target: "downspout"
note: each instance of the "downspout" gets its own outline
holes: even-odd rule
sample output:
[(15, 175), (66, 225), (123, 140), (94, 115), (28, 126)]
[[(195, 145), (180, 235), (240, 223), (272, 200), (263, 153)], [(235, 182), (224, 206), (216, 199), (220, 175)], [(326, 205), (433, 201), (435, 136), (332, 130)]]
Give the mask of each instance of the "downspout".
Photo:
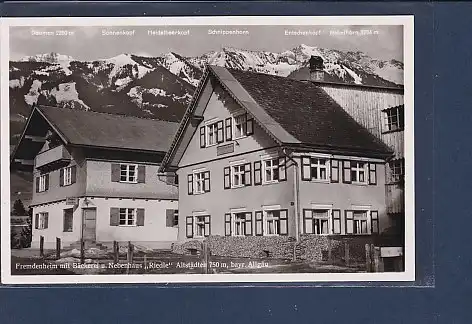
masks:
[(294, 197), (295, 219), (295, 237), (296, 243), (294, 244), (293, 257), (294, 262), (296, 259), (296, 246), (297, 246), (300, 239), (299, 220), (300, 220), (299, 195), (299, 184), (298, 173), (299, 165), (291, 156), (287, 154), (286, 149), (287, 148), (283, 148), (282, 150), (284, 155), (293, 163), (294, 167)]

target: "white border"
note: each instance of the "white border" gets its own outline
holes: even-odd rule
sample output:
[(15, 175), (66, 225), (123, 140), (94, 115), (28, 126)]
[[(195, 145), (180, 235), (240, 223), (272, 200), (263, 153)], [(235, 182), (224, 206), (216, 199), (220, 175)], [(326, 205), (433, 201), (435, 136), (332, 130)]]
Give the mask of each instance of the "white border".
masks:
[(222, 26), (241, 25), (290, 25), (294, 26), (313, 25), (404, 25), (404, 85), (405, 123), (405, 260), (405, 271), (400, 273), (304, 273), (282, 274), (153, 274), (145, 275), (57, 275), (11, 276), (11, 251), (9, 242), (10, 232), (9, 217), (1, 217), (1, 235), (2, 239), (1, 262), (2, 284), (72, 284), (159, 283), (285, 283), (320, 282), (360, 282), (415, 281), (415, 234), (414, 155), (414, 106), (414, 16), (410, 15), (396, 16), (240, 16), (196, 17), (71, 17), (49, 18), (0, 18), (1, 45), (0, 68), (3, 72), (0, 79), (1, 117), (2, 122), (1, 127), (1, 215), (10, 215), (9, 134), (9, 72), (9, 36), (9, 27), (16, 26), (163, 26), (179, 26), (218, 25)]

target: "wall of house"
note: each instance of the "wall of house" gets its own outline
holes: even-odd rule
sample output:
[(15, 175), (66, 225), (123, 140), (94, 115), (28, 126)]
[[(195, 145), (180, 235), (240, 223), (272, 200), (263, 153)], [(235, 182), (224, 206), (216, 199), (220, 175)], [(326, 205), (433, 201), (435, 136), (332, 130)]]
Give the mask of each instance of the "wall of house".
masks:
[[(178, 209), (178, 202), (167, 200), (121, 199), (87, 198), (88, 205), (84, 203), (84, 198), (80, 198), (77, 206), (73, 206), (67, 205), (63, 202), (55, 203), (34, 207), (34, 214), (41, 212), (49, 212), (48, 229), (35, 229), (35, 225), (33, 222), (33, 232), (32, 247), (39, 247), (40, 236), (44, 236), (45, 248), (55, 248), (56, 241), (56, 237), (60, 237), (64, 247), (80, 240), (82, 228), (82, 215), (84, 207), (91, 208), (96, 208), (96, 238), (97, 242), (108, 244), (114, 241), (122, 242), (126, 242), (130, 241), (137, 245), (153, 248), (170, 248), (171, 244), (177, 239), (178, 228), (173, 226), (167, 226), (166, 217), (166, 209)], [(110, 208), (141, 208), (145, 209), (144, 218), (144, 226), (123, 227), (110, 225)], [(63, 232), (63, 217), (64, 209), (74, 207), (73, 220), (73, 232)]]
[(130, 183), (112, 182), (111, 175), (112, 162), (108, 161), (86, 160), (87, 176), (85, 194), (89, 196), (117, 197), (152, 198), (169, 199), (176, 200), (178, 197), (178, 186), (166, 183), (166, 176), (158, 176), (158, 165), (145, 164), (146, 172), (145, 183)]

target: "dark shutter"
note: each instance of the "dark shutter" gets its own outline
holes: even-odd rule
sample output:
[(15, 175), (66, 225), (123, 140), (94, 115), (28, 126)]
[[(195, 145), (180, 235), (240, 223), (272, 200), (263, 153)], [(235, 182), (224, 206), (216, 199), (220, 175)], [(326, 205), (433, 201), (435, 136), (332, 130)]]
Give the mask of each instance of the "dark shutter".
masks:
[(35, 179), (36, 193), (40, 192), (39, 191), (39, 177), (36, 177)]
[(378, 234), (379, 232), (379, 224), (378, 215), (378, 211), (371, 211), (371, 233)]
[(224, 142), (224, 124), (222, 120), (217, 122), (217, 143), (221, 143)]
[(346, 234), (353, 234), (354, 232), (354, 226), (353, 215), (353, 211), (351, 210), (347, 210), (345, 211), (346, 225)]
[(137, 214), (136, 225), (139, 226), (144, 226), (145, 210), (142, 208), (138, 208), (137, 210)]
[(333, 234), (341, 234), (341, 211), (338, 209), (333, 209), (332, 212), (332, 218)]
[(311, 164), (310, 157), (304, 156), (301, 157), (302, 165), (301, 172), (303, 181), (310, 181), (311, 179)]
[(230, 117), (225, 119), (225, 133), (226, 141), (231, 141), (232, 139), (232, 118)]
[(251, 163), (249, 162), (244, 165), (244, 182), (245, 186), (250, 186), (252, 185), (251, 168)]
[(376, 164), (374, 163), (369, 163), (369, 184), (372, 185), (376, 185), (377, 183), (377, 179)]
[(344, 160), (342, 164), (343, 164), (343, 182), (346, 183), (351, 183), (351, 161)]
[(110, 208), (110, 226), (118, 226), (119, 224), (119, 208)]
[(189, 195), (193, 195), (193, 174), (189, 174), (188, 177), (188, 193)]
[(111, 166), (111, 181), (114, 182), (119, 182), (120, 180), (120, 164), (116, 163), (112, 163)]
[(262, 211), (256, 211), (255, 214), (255, 235), (258, 236), (262, 236), (263, 234), (263, 215)]
[(205, 126), (201, 126), (200, 129), (200, 148), (204, 148), (206, 146), (205, 141)]
[(47, 211), (44, 215), (44, 229), (47, 229), (48, 227), (49, 212), (48, 214)]
[(252, 236), (253, 234), (253, 229), (252, 216), (252, 212), (247, 212), (245, 216), (245, 235), (248, 236)]
[(231, 187), (230, 167), (225, 167), (224, 170), (224, 189), (230, 189)]
[(254, 185), (261, 185), (262, 183), (261, 165), (261, 161), (257, 161), (255, 162), (254, 163)]
[(287, 209), (283, 209), (281, 210), (280, 211), (280, 215), (279, 220), (280, 226), (280, 230), (279, 234), (282, 235), (288, 235), (288, 211)]
[(146, 175), (146, 167), (143, 165), (138, 165), (137, 169), (138, 173), (138, 177), (137, 182), (140, 183), (145, 183)]
[(247, 121), (246, 119), (246, 135), (249, 136), (253, 134), (254, 132), (254, 119), (252, 118), (248, 118), (246, 114)]
[(211, 235), (211, 224), (210, 219), (211, 219), (209, 215), (205, 215), (207, 216), (204, 216), (204, 232), (205, 230), (204, 236), (207, 237)]
[(38, 229), (39, 227), (39, 213), (35, 214), (35, 229)]
[(71, 166), (71, 182), (72, 184), (76, 183), (77, 173), (77, 167), (78, 166), (75, 165)]
[(174, 225), (174, 220), (175, 210), (173, 209), (166, 209), (166, 227), (173, 227)]
[(279, 181), (285, 181), (287, 180), (286, 163), (286, 157), (280, 157), (278, 161), (278, 167), (279, 177)]
[(331, 182), (334, 183), (338, 183), (339, 181), (339, 161), (335, 159), (331, 159)]
[(204, 174), (204, 192), (210, 192), (210, 171), (205, 171)]
[(231, 234), (231, 214), (229, 213), (225, 213), (225, 236), (231, 236), (232, 232)]
[(60, 185), (61, 187), (64, 186), (64, 174), (66, 170), (66, 168), (63, 168), (59, 170), (60, 176)]
[(303, 227), (303, 233), (308, 234), (312, 234), (314, 233), (313, 218), (313, 213), (311, 209), (303, 209), (303, 220), (304, 218)]
[(193, 236), (193, 216), (187, 216), (186, 219), (186, 237), (188, 238), (192, 238)]
[(46, 174), (45, 177), (45, 190), (46, 192), (49, 188), (49, 174)]

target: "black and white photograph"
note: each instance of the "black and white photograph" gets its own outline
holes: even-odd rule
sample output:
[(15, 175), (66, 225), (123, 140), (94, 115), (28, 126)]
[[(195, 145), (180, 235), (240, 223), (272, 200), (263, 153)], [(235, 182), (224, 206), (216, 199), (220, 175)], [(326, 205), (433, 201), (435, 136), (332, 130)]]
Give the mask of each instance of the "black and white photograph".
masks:
[(6, 18), (2, 24), (1, 68), (1, 90), (2, 138), (1, 186), (2, 282), (9, 284), (211, 282), (358, 282), (415, 280), (414, 191), (413, 20), (412, 16), (326, 16), (322, 17), (248, 17), (100, 18), (78, 19)]

